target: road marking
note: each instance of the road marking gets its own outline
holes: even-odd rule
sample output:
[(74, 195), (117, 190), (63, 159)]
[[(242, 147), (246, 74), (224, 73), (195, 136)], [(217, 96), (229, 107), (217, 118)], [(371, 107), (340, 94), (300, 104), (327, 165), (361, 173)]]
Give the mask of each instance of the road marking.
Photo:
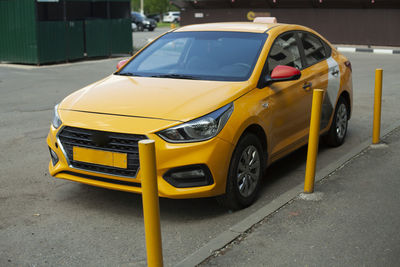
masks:
[(393, 50), (387, 49), (373, 49), (373, 53), (382, 54), (393, 54)]
[(338, 47), (337, 50), (341, 52), (356, 52), (356, 48), (350, 47)]
[(400, 50), (387, 49), (377, 48), (374, 49), (370, 48), (364, 48), (346, 47), (337, 47), (337, 50), (341, 52), (368, 52), (378, 54), (400, 54)]

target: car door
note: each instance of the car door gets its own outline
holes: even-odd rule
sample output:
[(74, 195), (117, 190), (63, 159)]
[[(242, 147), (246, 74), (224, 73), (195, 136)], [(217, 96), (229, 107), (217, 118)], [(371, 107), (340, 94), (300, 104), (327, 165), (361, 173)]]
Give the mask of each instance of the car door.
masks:
[[(267, 109), (264, 119), (264, 123), (268, 124), (267, 128), (270, 129), (269, 136), (271, 157), (272, 161), (282, 156), (300, 145), (304, 127), (303, 123), (305, 119), (304, 108), (304, 98), (310, 93), (302, 87), (306, 81), (301, 76), (299, 80), (282, 82), (276, 82), (264, 87), (268, 96), (264, 101), (263, 107)], [(297, 33), (293, 31), (284, 33), (277, 37), (271, 47), (266, 63), (264, 74), (270, 75), (272, 71), (276, 66), (281, 65), (291, 66), (302, 70), (304, 64), (301, 58)]]
[(301, 72), (306, 84), (310, 85), (309, 95), (308, 95), (304, 104), (304, 109), (306, 116), (304, 122), (304, 136), (307, 137), (309, 130), (309, 126), (311, 113), (312, 93), (312, 89), (321, 89), (325, 90), (325, 94), (322, 107), (321, 120), (321, 130), (327, 127), (335, 106), (336, 100), (340, 85), (340, 73), (338, 64), (331, 56), (330, 58), (331, 50), (327, 44), (317, 36), (309, 32), (302, 31), (298, 32), (301, 43), (301, 53), (304, 58), (305, 69)]

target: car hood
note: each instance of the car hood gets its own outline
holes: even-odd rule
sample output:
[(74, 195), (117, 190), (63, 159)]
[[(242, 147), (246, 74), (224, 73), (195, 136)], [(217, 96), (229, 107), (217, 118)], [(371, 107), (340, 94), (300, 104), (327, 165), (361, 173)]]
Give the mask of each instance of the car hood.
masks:
[(64, 99), (60, 106), (60, 110), (68, 110), (141, 117), (145, 117), (179, 121), (187, 121), (201, 116), (211, 112), (233, 101), (250, 90), (251, 88), (248, 82), (230, 82), (190, 80), (163, 78), (139, 77), (132, 77), (112, 75), (104, 79), (75, 92)]

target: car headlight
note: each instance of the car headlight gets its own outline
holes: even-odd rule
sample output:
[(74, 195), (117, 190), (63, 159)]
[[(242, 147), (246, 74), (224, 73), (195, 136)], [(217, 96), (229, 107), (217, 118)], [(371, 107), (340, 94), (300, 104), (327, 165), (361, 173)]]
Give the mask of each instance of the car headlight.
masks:
[(150, 21), (145, 21), (142, 23), (146, 24), (150, 24)]
[(54, 113), (53, 117), (52, 124), (55, 129), (59, 128), (62, 123), (62, 122), (58, 114), (58, 108), (59, 104), (57, 104), (54, 108)]
[(233, 104), (231, 103), (215, 111), (197, 119), (163, 130), (157, 133), (160, 137), (164, 139), (165, 141), (174, 143), (195, 142), (202, 141), (210, 139), (216, 136), (224, 127), (233, 111)]

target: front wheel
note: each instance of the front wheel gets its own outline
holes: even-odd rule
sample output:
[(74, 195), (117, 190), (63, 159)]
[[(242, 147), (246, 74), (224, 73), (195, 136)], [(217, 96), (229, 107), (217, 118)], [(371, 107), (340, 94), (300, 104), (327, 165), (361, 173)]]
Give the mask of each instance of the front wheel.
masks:
[(340, 146), (344, 141), (346, 136), (348, 124), (349, 105), (346, 100), (342, 97), (340, 97), (336, 106), (336, 107), (332, 123), (329, 130), (327, 134), (324, 138), (325, 143), (333, 147)]
[(265, 164), (264, 159), (262, 146), (257, 136), (250, 133), (242, 137), (239, 141), (233, 153), (229, 169), (226, 185), (226, 193), (223, 195), (217, 198), (221, 205), (233, 210), (241, 209), (251, 205), (255, 201)]

